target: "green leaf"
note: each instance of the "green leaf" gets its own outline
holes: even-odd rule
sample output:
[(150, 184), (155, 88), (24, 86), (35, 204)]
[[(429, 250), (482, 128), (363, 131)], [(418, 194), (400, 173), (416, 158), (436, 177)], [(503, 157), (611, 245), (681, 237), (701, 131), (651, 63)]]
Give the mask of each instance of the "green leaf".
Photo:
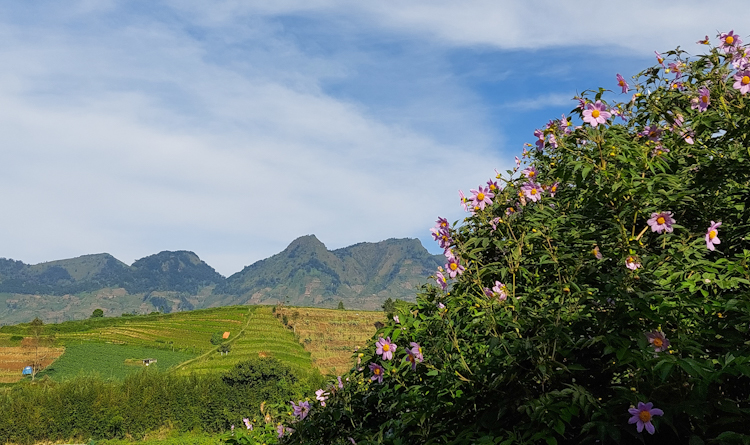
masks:
[(437, 376), (438, 374), (438, 370), (431, 370), (425, 375), (430, 376)]

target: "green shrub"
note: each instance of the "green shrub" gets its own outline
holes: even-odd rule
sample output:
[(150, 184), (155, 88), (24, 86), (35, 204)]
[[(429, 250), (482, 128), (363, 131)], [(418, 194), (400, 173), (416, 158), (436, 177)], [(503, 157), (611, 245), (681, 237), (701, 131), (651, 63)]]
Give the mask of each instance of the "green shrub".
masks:
[[(315, 404), (306, 420), (296, 422), (289, 443), (419, 443), (553, 444), (602, 443), (750, 443), (750, 117), (750, 71), (735, 71), (731, 62), (744, 63), (744, 50), (716, 48), (690, 62), (680, 50), (666, 53), (668, 60), (639, 74), (635, 95), (616, 105), (605, 102), (603, 89), (582, 94), (581, 105), (570, 113), (584, 122), (577, 128), (570, 117), (552, 121), (537, 134), (539, 142), (513, 170), (478, 188), (463, 202), (470, 214), (459, 227), (439, 219), (434, 236), (448, 249), (446, 269), (436, 273), (438, 286), (424, 289), (413, 306), (399, 314), (400, 324), (392, 322), (379, 330), (345, 385), (321, 407)], [(393, 358), (377, 353), (375, 339), (380, 344), (397, 345)]]

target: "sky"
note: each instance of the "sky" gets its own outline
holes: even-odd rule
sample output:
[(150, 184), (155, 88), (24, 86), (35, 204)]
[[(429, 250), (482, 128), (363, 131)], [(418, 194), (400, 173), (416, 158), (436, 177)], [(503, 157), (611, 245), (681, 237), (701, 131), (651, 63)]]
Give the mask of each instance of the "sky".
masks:
[(750, 22), (750, 11), (743, 1), (724, 0), (721, 8), (712, 8), (704, 1), (661, 2), (633, 0), (625, 2), (461, 0), (383, 0), (376, 2), (333, 0), (277, 1), (40, 1), (0, 3), (0, 256), (31, 264), (106, 251), (125, 263), (166, 250), (191, 250), (225, 277), (280, 251), (299, 236), (314, 234), (330, 249), (391, 238), (419, 238), (432, 253), (442, 252), (428, 233), (438, 216), (462, 220), (457, 190), (469, 191), (512, 166), (535, 129), (575, 107), (573, 96), (586, 89), (610, 88), (613, 100), (629, 100), (617, 94), (616, 73), (628, 78), (655, 63), (655, 53), (680, 47), (693, 54), (704, 51), (695, 41), (733, 29), (745, 38), (750, 30), (738, 27)]

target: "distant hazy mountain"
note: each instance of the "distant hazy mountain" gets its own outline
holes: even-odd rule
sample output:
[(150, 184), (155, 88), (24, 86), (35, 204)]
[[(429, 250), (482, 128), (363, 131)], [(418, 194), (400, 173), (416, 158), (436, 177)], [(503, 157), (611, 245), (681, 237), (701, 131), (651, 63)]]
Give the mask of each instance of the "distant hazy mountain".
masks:
[(166, 251), (137, 260), (130, 266), (105, 253), (32, 265), (0, 257), (0, 325), (29, 321), (35, 317), (51, 322), (86, 318), (97, 308), (103, 309), (106, 316), (157, 311), (168, 312), (234, 304), (274, 304), (279, 302), (303, 306), (335, 307), (341, 300), (347, 308), (378, 309), (387, 298), (414, 301), (415, 291), (443, 261), (443, 256), (429, 254), (417, 239), (392, 239), (376, 243), (361, 243), (330, 252), (313, 234), (296, 239), (281, 253), (255, 263), (226, 279), (191, 251)]

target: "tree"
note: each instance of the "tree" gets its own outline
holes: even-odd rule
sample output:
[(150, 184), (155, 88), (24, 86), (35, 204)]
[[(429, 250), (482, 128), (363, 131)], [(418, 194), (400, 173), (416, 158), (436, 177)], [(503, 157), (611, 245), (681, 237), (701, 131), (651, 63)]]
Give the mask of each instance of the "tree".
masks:
[(95, 309), (90, 317), (91, 318), (100, 318), (104, 316), (104, 313), (102, 309), (96, 308), (98, 309)]
[[(730, 32), (719, 36), (721, 46), (692, 61), (677, 49), (637, 76), (636, 94), (619, 104), (606, 101), (604, 89), (583, 92), (578, 108), (534, 133), (538, 140), (514, 168), (478, 187), (462, 203), (469, 214), (457, 228), (440, 217), (436, 230), (450, 266), (435, 273), (437, 286), (425, 287), (410, 310), (379, 330), (363, 353), (362, 364), (348, 376), (352, 382), (328, 400), (325, 409), (314, 407), (304, 421), (296, 422), (292, 443), (345, 443), (350, 438), (358, 443), (655, 443), (750, 443), (750, 236), (750, 69), (746, 50)], [(624, 79), (617, 78), (624, 94), (629, 88)]]
[(386, 314), (387, 318), (392, 318), (394, 311), (395, 313), (396, 307), (394, 301), (389, 297), (384, 303), (382, 306), (383, 309)]
[(344, 301), (340, 301), (338, 304), (338, 305), (337, 309), (340, 310), (345, 310), (343, 302)]
[(216, 332), (211, 335), (210, 343), (213, 345), (218, 345), (222, 343), (223, 339), (223, 332)]

